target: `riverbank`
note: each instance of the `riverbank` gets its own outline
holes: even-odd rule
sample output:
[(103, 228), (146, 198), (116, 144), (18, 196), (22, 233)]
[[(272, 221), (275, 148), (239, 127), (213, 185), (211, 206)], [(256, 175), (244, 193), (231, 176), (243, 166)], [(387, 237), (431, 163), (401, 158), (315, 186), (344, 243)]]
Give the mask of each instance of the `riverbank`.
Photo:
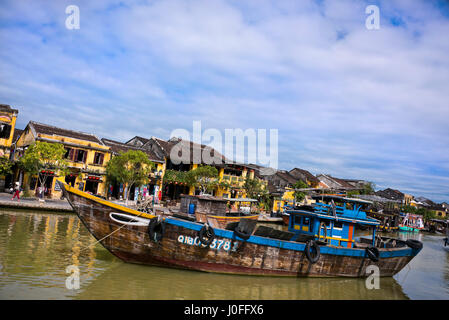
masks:
[(61, 212), (74, 213), (73, 209), (67, 201), (68, 200), (62, 200), (46, 199), (44, 203), (35, 198), (22, 198), (18, 202), (17, 198), (11, 201), (12, 195), (5, 193), (0, 193), (0, 208), (11, 209), (29, 210), (50, 211)]

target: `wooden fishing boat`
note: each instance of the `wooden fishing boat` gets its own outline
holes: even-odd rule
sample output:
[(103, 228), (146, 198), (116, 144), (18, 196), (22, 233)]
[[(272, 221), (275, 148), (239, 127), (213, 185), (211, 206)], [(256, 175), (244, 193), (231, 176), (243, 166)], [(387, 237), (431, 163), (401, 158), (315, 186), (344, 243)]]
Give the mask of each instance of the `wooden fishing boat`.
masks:
[[(159, 217), (125, 207), (85, 193), (58, 181), (65, 196), (89, 232), (108, 250), (117, 257), (125, 262), (156, 266), (220, 273), (254, 275), (305, 277), (365, 277), (371, 273), (365, 272), (368, 266), (375, 265), (379, 268), (380, 276), (393, 276), (408, 264), (412, 258), (420, 252), (422, 245), (419, 241), (405, 241), (375, 237), (376, 220), (366, 218), (366, 214), (357, 207), (353, 211), (343, 207), (333, 207), (334, 215), (325, 214), (325, 203), (319, 205), (314, 212), (298, 210), (290, 211), (289, 231), (276, 230), (265, 226), (256, 226), (256, 221), (242, 220), (235, 226), (228, 225), (226, 229), (213, 228), (207, 224), (174, 217)], [(353, 238), (354, 227), (361, 222), (373, 227), (373, 239)], [(324, 233), (321, 222), (329, 222), (328, 234)]]
[[(181, 195), (181, 203), (180, 212), (188, 215), (195, 216), (196, 221), (202, 223), (207, 223), (214, 228), (225, 229), (228, 224), (238, 222), (242, 219), (258, 220), (260, 214), (251, 214), (251, 205), (247, 206), (241, 207), (242, 203), (247, 204), (256, 203), (257, 200), (246, 198), (224, 198), (207, 195)], [(232, 206), (236, 207), (236, 211), (231, 210)], [(228, 202), (231, 205), (228, 207)]]
[(368, 213), (367, 211), (367, 216), (371, 217), (377, 220), (379, 220), (380, 224), (377, 228), (379, 230), (377, 231), (386, 232), (395, 232), (399, 230), (399, 222), (400, 218), (399, 214), (396, 214), (392, 212), (370, 211)]
[(444, 234), (445, 234), (449, 227), (449, 222), (448, 220), (436, 219), (429, 219), (431, 220), (427, 221), (427, 226), (426, 231), (431, 233)]
[(408, 213), (407, 213), (400, 224), (399, 225), (399, 231), (408, 232), (418, 232), (422, 230), (424, 230), (424, 224), (421, 216)]

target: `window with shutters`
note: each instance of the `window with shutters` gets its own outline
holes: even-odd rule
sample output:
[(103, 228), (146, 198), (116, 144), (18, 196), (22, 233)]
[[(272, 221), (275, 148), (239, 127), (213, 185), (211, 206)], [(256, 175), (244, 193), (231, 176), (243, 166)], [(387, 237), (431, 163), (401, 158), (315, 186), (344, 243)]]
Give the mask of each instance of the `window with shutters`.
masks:
[(104, 161), (104, 154), (102, 153), (96, 152), (94, 158), (94, 164), (97, 165), (102, 165)]
[(10, 138), (11, 130), (11, 125), (6, 124), (2, 123), (0, 125), (0, 138), (4, 139), (8, 139)]
[(64, 157), (69, 160), (72, 160), (73, 162), (73, 153), (74, 149), (70, 148), (65, 148), (66, 152)]
[(86, 161), (87, 155), (87, 151), (77, 149), (79, 150), (75, 150), (74, 155), (74, 161), (76, 162), (80, 162), (85, 163)]

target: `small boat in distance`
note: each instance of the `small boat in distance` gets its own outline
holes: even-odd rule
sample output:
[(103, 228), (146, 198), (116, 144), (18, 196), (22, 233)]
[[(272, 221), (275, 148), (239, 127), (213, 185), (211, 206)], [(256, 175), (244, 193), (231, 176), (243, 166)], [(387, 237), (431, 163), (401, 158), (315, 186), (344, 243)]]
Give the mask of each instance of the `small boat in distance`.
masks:
[(408, 232), (418, 232), (424, 229), (424, 225), (422, 217), (423, 216), (407, 213), (400, 224), (399, 225), (399, 231)]
[(378, 220), (380, 221), (380, 225), (378, 227), (378, 231), (385, 232), (395, 232), (399, 230), (399, 225), (400, 217), (398, 213), (391, 212), (385, 211), (370, 211), (366, 213), (368, 216)]

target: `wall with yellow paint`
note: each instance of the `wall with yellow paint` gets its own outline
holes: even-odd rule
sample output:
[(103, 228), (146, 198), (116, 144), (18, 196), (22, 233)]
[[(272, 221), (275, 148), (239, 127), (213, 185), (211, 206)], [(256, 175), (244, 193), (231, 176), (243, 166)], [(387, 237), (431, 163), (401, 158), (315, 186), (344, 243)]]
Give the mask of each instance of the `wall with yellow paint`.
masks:
[(11, 126), (10, 133), (8, 137), (6, 138), (0, 138), (0, 156), (6, 155), (10, 155), (10, 150), (13, 140), (15, 128), (17, 117), (17, 111), (13, 111), (14, 110), (8, 111), (4, 110), (0, 111), (0, 123)]
[[(16, 144), (16, 150), (23, 150), (20, 152), (16, 152), (13, 160), (18, 161), (25, 151), (23, 149), (36, 141), (43, 141), (63, 144), (66, 148), (70, 148), (78, 150), (82, 150), (86, 152), (86, 159), (84, 163), (83, 162), (73, 161), (68, 159), (68, 166), (73, 170), (76, 177), (75, 186), (78, 187), (80, 183), (84, 183), (83, 192), (85, 189), (88, 175), (93, 175), (100, 176), (102, 181), (98, 183), (97, 195), (98, 194), (105, 196), (107, 191), (107, 188), (105, 180), (106, 166), (112, 155), (109, 147), (99, 143), (68, 137), (55, 135), (39, 134), (36, 138), (31, 129), (28, 127), (21, 135)], [(51, 192), (52, 198), (60, 198), (63, 192), (55, 190), (57, 180), (65, 182), (65, 176), (59, 176), (57, 172), (55, 178), (53, 180)], [(95, 160), (96, 153), (104, 154), (103, 163), (101, 164), (95, 164)], [(31, 179), (25, 175), (24, 184), (29, 183)], [(18, 174), (16, 174), (16, 179), (18, 178)]]

